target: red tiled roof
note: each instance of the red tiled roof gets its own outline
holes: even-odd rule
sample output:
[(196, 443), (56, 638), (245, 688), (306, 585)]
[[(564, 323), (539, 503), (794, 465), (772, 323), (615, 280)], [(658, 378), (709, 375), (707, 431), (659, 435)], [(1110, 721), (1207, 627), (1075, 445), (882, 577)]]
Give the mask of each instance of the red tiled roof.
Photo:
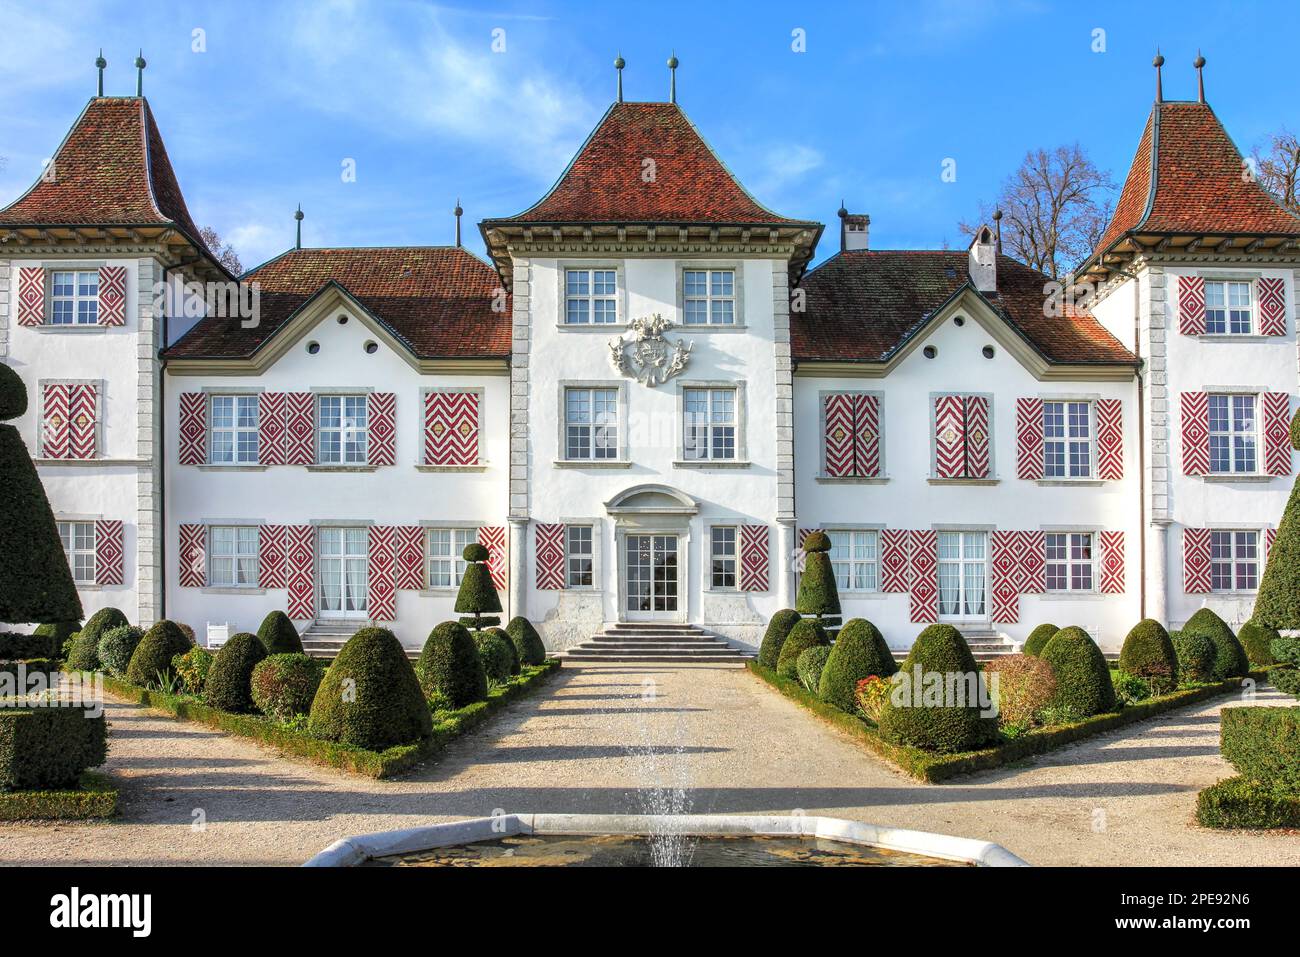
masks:
[[(681, 223), (770, 224), (802, 222), (781, 217), (762, 206), (747, 193), (675, 103), (613, 103), (551, 190), (534, 206), (516, 216), (486, 221), (520, 223)], [(643, 177), (646, 159), (654, 160), (654, 180)]]
[(242, 280), (259, 282), (261, 313), (257, 328), (242, 329), (237, 321), (221, 318), (202, 319), (165, 353), (170, 358), (244, 358), (252, 356), (298, 310), (332, 283), (342, 287), (419, 358), (506, 358), (510, 352), (510, 300), (506, 298), (504, 311), (493, 311), (493, 303), (501, 293), (499, 276), (491, 266), (459, 247), (390, 247), (382, 248), (293, 249), (242, 276)]
[[(967, 251), (861, 250), (840, 253), (811, 271), (800, 284), (806, 291), (805, 311), (791, 313), (793, 355), (798, 360), (886, 362), (938, 309), (969, 281)], [(1083, 313), (1055, 319), (1044, 315), (1044, 286), (1050, 278), (1008, 256), (997, 257), (998, 293), (983, 298), (997, 312), (1050, 363), (1134, 364), (1136, 358), (1092, 316)]]

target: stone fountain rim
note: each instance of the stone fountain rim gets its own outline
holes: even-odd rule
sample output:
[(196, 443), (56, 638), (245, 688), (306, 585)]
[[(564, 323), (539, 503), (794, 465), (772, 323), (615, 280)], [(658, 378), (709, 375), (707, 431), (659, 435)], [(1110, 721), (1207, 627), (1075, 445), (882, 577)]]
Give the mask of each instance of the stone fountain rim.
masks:
[(528, 834), (591, 836), (671, 834), (685, 836), (793, 836), (822, 838), (982, 866), (998, 867), (1030, 865), (997, 843), (935, 833), (877, 825), (837, 818), (801, 815), (627, 815), (537, 813), (504, 815), (352, 836), (338, 840), (303, 864), (313, 867), (356, 866), (374, 858), (421, 852), (447, 846)]

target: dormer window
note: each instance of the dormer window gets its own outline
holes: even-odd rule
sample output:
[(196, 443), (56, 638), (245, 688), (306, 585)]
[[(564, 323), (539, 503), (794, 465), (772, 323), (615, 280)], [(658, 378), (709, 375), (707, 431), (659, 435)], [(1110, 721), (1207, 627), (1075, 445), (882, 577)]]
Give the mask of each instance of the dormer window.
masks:
[(98, 323), (99, 270), (65, 271), (52, 271), (51, 276), (51, 303), (50, 324), (55, 325), (94, 325)]
[(1215, 281), (1207, 280), (1204, 285), (1205, 297), (1205, 333), (1212, 335), (1249, 335), (1252, 331), (1252, 300), (1251, 283), (1247, 281)]

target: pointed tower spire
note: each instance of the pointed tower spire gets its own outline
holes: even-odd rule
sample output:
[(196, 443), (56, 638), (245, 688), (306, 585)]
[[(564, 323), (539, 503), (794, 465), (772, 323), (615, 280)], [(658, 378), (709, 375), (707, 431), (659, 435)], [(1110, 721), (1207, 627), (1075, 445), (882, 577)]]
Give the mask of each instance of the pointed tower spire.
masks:
[(625, 66), (625, 61), (620, 52), (617, 55), (614, 64), (617, 74), (617, 102), (623, 102), (623, 70)]
[(455, 246), (459, 249), (462, 245), (461, 222), (463, 211), (458, 196), (454, 210), (455, 220)]
[(104, 71), (107, 65), (107, 60), (103, 57), (102, 48), (100, 48), (99, 54), (95, 61), (98, 75), (97, 88), (97, 97), (104, 97)]
[(1159, 103), (1163, 102), (1161, 69), (1166, 59), (1160, 53), (1158, 47), (1157, 54), (1153, 60), (1153, 65), (1156, 70), (1156, 92), (1155, 101)]
[(675, 57), (675, 50), (668, 60), (667, 64), (670, 70), (670, 97), (669, 102), (674, 104), (677, 102), (676, 95), (676, 70), (679, 64), (678, 58)]
[(302, 240), (301, 224), (304, 217), (300, 202), (294, 214), (294, 218), (296, 221), (296, 234), (295, 249), (302, 249), (301, 239)]
[(1198, 54), (1194, 62), (1194, 66), (1197, 72), (1198, 90), (1198, 102), (1202, 104), (1206, 103), (1203, 76), (1203, 68), (1207, 62), (1201, 54), (1201, 52), (1198, 48)]

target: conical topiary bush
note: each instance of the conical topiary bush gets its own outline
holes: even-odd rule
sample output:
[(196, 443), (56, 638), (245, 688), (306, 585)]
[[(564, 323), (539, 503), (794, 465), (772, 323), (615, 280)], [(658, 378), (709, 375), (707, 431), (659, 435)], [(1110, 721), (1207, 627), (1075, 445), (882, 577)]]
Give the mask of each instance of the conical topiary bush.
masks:
[(1037, 656), (1041, 655), (1042, 650), (1050, 640), (1060, 629), (1056, 624), (1045, 623), (1039, 625), (1032, 630), (1026, 640), (1023, 650), (1024, 655)]
[(1143, 619), (1128, 633), (1122, 647), (1119, 659), (1120, 671), (1146, 680), (1156, 694), (1161, 694), (1172, 690), (1178, 685), (1179, 675), (1177, 654), (1168, 633), (1160, 623), (1152, 619)]
[(1216, 656), (1211, 680), (1220, 681), (1247, 674), (1249, 666), (1245, 650), (1225, 621), (1209, 608), (1201, 608), (1191, 616), (1181, 631), (1185, 633), (1199, 633), (1210, 639), (1216, 645)]
[(802, 544), (805, 555), (805, 567), (800, 577), (795, 606), (795, 610), (802, 615), (813, 615), (820, 619), (829, 616), (838, 616), (841, 612), (834, 572), (830, 557), (831, 541), (823, 531), (812, 531)]
[(204, 698), (211, 706), (230, 713), (248, 713), (257, 709), (251, 693), (252, 674), (257, 665), (267, 657), (266, 647), (258, 636), (245, 632), (231, 636), (218, 651), (210, 666), (204, 688)]
[(257, 635), (268, 655), (279, 654), (299, 654), (304, 653), (301, 637), (292, 622), (283, 611), (273, 610), (266, 615), (258, 630)]
[(1040, 656), (1051, 666), (1057, 681), (1057, 690), (1048, 706), (1067, 711), (1072, 719), (1077, 720), (1115, 710), (1116, 702), (1109, 666), (1102, 652), (1084, 629), (1072, 626), (1060, 630), (1044, 648)]
[(431, 631), (416, 664), (416, 671), (421, 689), (426, 698), (441, 697), (451, 709), (460, 708), (487, 697), (487, 678), (477, 645), (470, 633), (462, 624), (448, 621), (440, 624)]
[[(1276, 539), (1269, 550), (1264, 573), (1260, 582), (1252, 616), (1253, 621), (1277, 630), (1289, 630), (1300, 629), (1300, 478), (1298, 478), (1290, 495), (1277, 530)], [(1300, 448), (1300, 410), (1291, 422), (1291, 435), (1293, 447)]]
[(414, 743), (432, 732), (432, 716), (413, 669), (399, 640), (386, 628), (362, 628), (347, 641), (326, 673), (312, 701), (308, 719), (309, 732), (318, 737), (377, 751), (401, 744)]
[(974, 750), (994, 742), (998, 735), (996, 716), (983, 714), (985, 704), (991, 712), (991, 698), (965, 638), (950, 624), (929, 625), (919, 634), (897, 676), (893, 680), (896, 684), (882, 710), (878, 727), (886, 741), (930, 751), (946, 753)]
[(783, 609), (776, 612), (771, 618), (761, 643), (757, 661), (765, 668), (776, 669), (781, 648), (793, 627), (801, 620), (800, 613), (791, 609)]
[(476, 631), (500, 624), (500, 618), (493, 615), (502, 611), (499, 597), (492, 583), (488, 565), (489, 553), (486, 547), (476, 542), (464, 547), (462, 556), (467, 563), (453, 610), (465, 617), (460, 620), (461, 624)]
[(174, 674), (172, 660), (176, 655), (185, 653), (193, 646), (175, 622), (163, 619), (153, 625), (144, 635), (134, 649), (126, 670), (126, 680), (139, 687), (156, 687)]
[(854, 618), (844, 623), (838, 634), (820, 676), (818, 695), (822, 700), (848, 713), (853, 713), (856, 706), (856, 687), (858, 682), (872, 675), (887, 678), (897, 672), (898, 666), (881, 633), (871, 622), (860, 618)]
[(824, 629), (813, 619), (801, 619), (790, 632), (782, 646), (776, 669), (778, 676), (798, 680), (797, 664), (800, 653), (812, 647), (829, 645), (830, 641)]
[(515, 646), (521, 665), (535, 666), (543, 664), (546, 658), (546, 650), (541, 638), (531, 622), (521, 616), (516, 616), (506, 625), (506, 632)]

